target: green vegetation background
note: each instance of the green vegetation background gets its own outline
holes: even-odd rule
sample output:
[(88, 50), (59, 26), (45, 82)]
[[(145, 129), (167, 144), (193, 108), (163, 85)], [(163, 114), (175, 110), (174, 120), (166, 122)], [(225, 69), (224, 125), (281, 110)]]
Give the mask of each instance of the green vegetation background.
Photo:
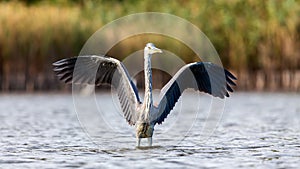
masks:
[[(144, 1), (134, 0), (112, 0), (108, 1), (100, 0), (95, 1), (89, 0), (60, 0), (46, 1), (28, 0), (26, 1), (0, 1), (0, 91), (21, 90), (47, 90), (60, 88), (51, 70), (51, 63), (61, 58), (76, 56), (87, 39), (97, 30), (107, 23), (123, 16), (140, 12), (161, 12), (173, 14), (183, 18), (198, 26), (208, 37), (216, 48), (225, 67), (230, 69), (239, 76), (240, 89), (267, 89), (273, 87), (267, 84), (270, 79), (279, 81), (278, 89), (284, 87), (294, 90), (300, 90), (299, 74), (300, 66), (300, 2), (296, 0), (218, 0), (214, 1), (208, 0), (148, 0)], [(132, 40), (125, 44), (136, 47), (126, 51), (125, 46), (121, 46), (117, 51), (131, 52), (142, 48), (144, 44), (142, 44), (136, 40)], [(187, 62), (192, 62), (189, 51), (183, 51), (180, 55)], [(120, 59), (124, 56), (114, 56)], [(260, 80), (262, 84), (256, 84)], [(177, 46), (173, 46), (175, 51)]]

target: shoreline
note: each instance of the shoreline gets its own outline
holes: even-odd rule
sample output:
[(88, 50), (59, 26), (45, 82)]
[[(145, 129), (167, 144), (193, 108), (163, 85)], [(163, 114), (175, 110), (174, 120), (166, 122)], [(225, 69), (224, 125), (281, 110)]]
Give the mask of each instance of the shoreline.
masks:
[[(250, 72), (242, 71), (244, 72), (237, 72), (233, 70), (232, 71), (238, 79), (236, 82), (237, 86), (233, 88), (236, 91), (244, 92), (242, 91), (259, 92), (265, 91), (268, 92), (300, 92), (300, 70), (267, 71), (261, 70)], [(30, 75), (25, 78), (25, 74), (17, 74), (17, 76), (11, 76), (7, 75), (2, 78), (2, 83), (0, 83), (0, 93), (41, 93), (39, 92), (46, 93), (57, 93), (65, 92), (67, 93), (72, 91), (72, 85), (63, 83), (59, 81), (53, 74), (47, 73), (45, 74), (40, 74), (34, 77)], [(171, 76), (167, 74), (157, 73), (153, 72), (153, 89), (160, 89), (170, 80)], [(144, 87), (144, 76), (133, 77), (137, 80), (137, 86), (141, 92)], [(111, 87), (107, 86), (102, 86), (96, 89), (98, 90), (109, 91)]]

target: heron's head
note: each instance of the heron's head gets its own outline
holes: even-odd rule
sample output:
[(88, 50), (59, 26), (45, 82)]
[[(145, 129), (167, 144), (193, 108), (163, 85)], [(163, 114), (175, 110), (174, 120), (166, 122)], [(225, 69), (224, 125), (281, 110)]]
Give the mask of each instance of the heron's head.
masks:
[(153, 55), (152, 54), (158, 53), (162, 53), (162, 50), (158, 48), (157, 49), (153, 43), (147, 43), (147, 44), (144, 49), (145, 53)]

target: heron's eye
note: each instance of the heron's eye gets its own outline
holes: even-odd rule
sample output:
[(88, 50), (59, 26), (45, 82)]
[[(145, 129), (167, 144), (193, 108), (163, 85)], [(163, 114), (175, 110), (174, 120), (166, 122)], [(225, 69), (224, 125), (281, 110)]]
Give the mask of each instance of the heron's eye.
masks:
[(151, 49), (151, 47), (148, 47), (148, 49)]

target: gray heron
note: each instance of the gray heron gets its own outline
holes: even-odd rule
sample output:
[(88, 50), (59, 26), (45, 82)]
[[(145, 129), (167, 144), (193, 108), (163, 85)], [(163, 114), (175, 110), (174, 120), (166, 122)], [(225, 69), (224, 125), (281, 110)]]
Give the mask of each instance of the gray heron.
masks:
[[(232, 73), (218, 65), (208, 62), (196, 62), (188, 64), (182, 67), (162, 89), (158, 105), (153, 105), (152, 88), (152, 81), (151, 58), (154, 53), (162, 53), (162, 50), (155, 47), (154, 43), (148, 43), (144, 49), (144, 64), (145, 86), (145, 92), (143, 102), (140, 99), (136, 85), (133, 82), (127, 70), (122, 62), (114, 58), (103, 55), (101, 56), (94, 55), (90, 56), (83, 56), (63, 59), (53, 63), (54, 69), (53, 69), (59, 79), (67, 83), (96, 85), (107, 84), (113, 86), (116, 90), (124, 116), (128, 123), (136, 128), (137, 147), (141, 146), (140, 145), (141, 138), (148, 138), (149, 146), (152, 146), (152, 138), (155, 124), (162, 124), (162, 123), (174, 107), (176, 103), (185, 89), (192, 88), (198, 91), (204, 92), (219, 98), (229, 97), (229, 92), (233, 92), (232, 86), (236, 85), (234, 81), (236, 78)], [(75, 66), (76, 62), (80, 63), (76, 68)], [(195, 81), (195, 82), (193, 86), (191, 80)], [(96, 72), (92, 72), (91, 70), (96, 70)]]

